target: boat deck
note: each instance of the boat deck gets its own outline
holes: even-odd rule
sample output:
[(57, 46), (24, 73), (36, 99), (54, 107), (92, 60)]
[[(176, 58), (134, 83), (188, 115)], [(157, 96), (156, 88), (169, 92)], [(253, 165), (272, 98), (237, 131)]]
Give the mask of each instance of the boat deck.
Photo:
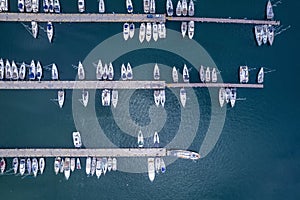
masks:
[(156, 89), (175, 88), (183, 88), (181, 87), (190, 88), (206, 87), (209, 88), (213, 87), (217, 88), (224, 87), (249, 88), (255, 88), (259, 89), (263, 88), (264, 84), (249, 84), (227, 83), (167, 83), (164, 81), (40, 81), (42, 82), (34, 81), (0, 81), (0, 89), (18, 90), (45, 89)]

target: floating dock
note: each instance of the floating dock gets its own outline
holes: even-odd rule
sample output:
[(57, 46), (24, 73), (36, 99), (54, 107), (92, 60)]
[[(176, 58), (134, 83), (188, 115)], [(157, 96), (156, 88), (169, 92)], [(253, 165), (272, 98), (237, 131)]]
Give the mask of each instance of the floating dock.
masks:
[(40, 149), (42, 148), (32, 149), (0, 149), (0, 157), (12, 158), (13, 157), (70, 157), (89, 157), (87, 156), (94, 157), (162, 157), (167, 156), (167, 148), (116, 148), (94, 149), (90, 148), (84, 149), (70, 149), (58, 148)]
[(209, 88), (213, 87), (217, 88), (224, 87), (224, 88), (228, 87), (233, 88), (231, 87), (242, 88), (263, 88), (263, 84), (248, 84), (226, 83), (167, 83), (164, 81), (40, 81), (42, 82), (34, 81), (0, 81), (0, 89), (15, 90), (21, 90), (44, 89), (156, 89), (175, 88), (190, 88), (205, 87)]
[(243, 24), (264, 25), (262, 24), (273, 25), (280, 25), (280, 21), (262, 20), (244, 19), (222, 18), (216, 18), (194, 17), (166, 17), (166, 14), (123, 14), (119, 13), (113, 14), (86, 13), (62, 13), (58, 14), (54, 13), (0, 13), (0, 21), (5, 22), (29, 22), (33, 21), (42, 22), (48, 22), (48, 21), (60, 23), (64, 22), (67, 23), (74, 22), (74, 23), (111, 22), (161, 22), (165, 23), (167, 21), (190, 21), (210, 23), (224, 23)]

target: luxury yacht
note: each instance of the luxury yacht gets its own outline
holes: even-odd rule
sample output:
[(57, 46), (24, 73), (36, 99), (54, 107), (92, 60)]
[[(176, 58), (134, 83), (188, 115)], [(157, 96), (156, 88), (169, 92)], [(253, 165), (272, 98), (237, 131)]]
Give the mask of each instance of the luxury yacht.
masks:
[(189, 74), (186, 64), (184, 64), (183, 73), (183, 81), (185, 82), (189, 82)]
[(99, 0), (99, 4), (98, 9), (99, 9), (99, 13), (104, 13), (105, 11), (105, 5), (104, 0)]
[(151, 23), (148, 22), (146, 28), (146, 40), (148, 43), (151, 39), (152, 28)]
[(153, 23), (153, 37), (154, 41), (157, 41), (158, 39), (158, 25), (155, 23)]
[(54, 30), (53, 32), (53, 27), (52, 22), (48, 22), (47, 25), (47, 36), (50, 43), (52, 42), (53, 34)]
[(188, 28), (187, 27), (187, 22), (182, 22), (181, 25), (181, 32), (184, 39), (185, 36)]
[(62, 108), (64, 103), (65, 98), (64, 95), (65, 95), (64, 90), (58, 90), (58, 103), (60, 108)]
[(186, 103), (186, 90), (183, 88), (181, 88), (180, 91), (180, 100), (183, 107), (185, 107)]
[(167, 0), (166, 3), (166, 8), (167, 14), (168, 16), (172, 16), (173, 14), (173, 7), (172, 0)]
[(138, 147), (141, 148), (144, 146), (144, 138), (141, 130), (139, 130), (138, 135)]
[(123, 26), (123, 37), (125, 41), (128, 40), (129, 36), (129, 24), (128, 23), (124, 23)]
[(85, 10), (85, 0), (78, 0), (78, 9), (80, 13), (84, 12)]
[(31, 24), (32, 34), (34, 38), (37, 38), (38, 32), (38, 26), (37, 22), (33, 21), (31, 21)]
[(178, 81), (178, 74), (177, 70), (175, 66), (173, 66), (172, 74), (173, 82), (177, 83)]
[(145, 37), (145, 30), (146, 32), (145, 28), (146, 30), (145, 23), (141, 23), (141, 24), (139, 32), (139, 41), (142, 43), (144, 41)]
[(154, 67), (154, 68), (153, 74), (154, 80), (159, 80), (160, 78), (160, 73), (159, 68), (157, 62)]
[(87, 106), (89, 99), (89, 94), (87, 90), (83, 90), (82, 93), (82, 102), (84, 107), (88, 107)]
[(118, 101), (118, 91), (114, 89), (113, 91), (112, 89), (112, 99), (111, 99), (113, 107), (116, 108)]
[(190, 21), (188, 24), (188, 33), (189, 39), (192, 39), (194, 35), (194, 21)]

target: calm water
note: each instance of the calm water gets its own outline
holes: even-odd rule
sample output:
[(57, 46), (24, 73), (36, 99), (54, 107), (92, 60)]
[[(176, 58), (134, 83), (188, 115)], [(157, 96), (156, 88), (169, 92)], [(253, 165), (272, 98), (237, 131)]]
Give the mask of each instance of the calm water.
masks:
[[(299, 18), (293, 18), (299, 7), (299, 1), (284, 1), (274, 9), (276, 18), (285, 26), (291, 25), (291, 29), (277, 36), (272, 47), (264, 46), (258, 48), (253, 37), (252, 26), (244, 25), (196, 24), (195, 40), (205, 48), (221, 72), (224, 82), (237, 82), (237, 67), (243, 63), (253, 67), (265, 66), (277, 70), (265, 76), (265, 86), (264, 90), (244, 89), (238, 90), (238, 97), (247, 99), (237, 102), (234, 110), (228, 107), (222, 133), (215, 147), (206, 157), (196, 162), (178, 160), (168, 166), (165, 175), (157, 175), (153, 184), (149, 181), (147, 173), (132, 173), (118, 172), (110, 173), (98, 180), (94, 177), (87, 178), (83, 170), (73, 173), (67, 182), (62, 175), (56, 177), (53, 172), (53, 159), (47, 159), (44, 175), (35, 178), (10, 175), (0, 177), (1, 199), (81, 199), (85, 198), (96, 199), (299, 199), (300, 138), (296, 124), (299, 120), (299, 91), (296, 87), (296, 76), (299, 71), (296, 58), (299, 36)], [(56, 91), (1, 91), (0, 110), (1, 137), (0, 146), (5, 148), (24, 147), (72, 147), (71, 132), (76, 130), (72, 112), (72, 91), (67, 91), (65, 104), (62, 110), (51, 99), (56, 99)], [(61, 79), (74, 80), (77, 71), (71, 66), (83, 60), (96, 45), (122, 30), (122, 24), (55, 24), (54, 44), (49, 44), (45, 33), (40, 29), (38, 39), (34, 39), (20, 23), (1, 23), (0, 57), (20, 62), (25, 60), (28, 64), (32, 59), (39, 60), (45, 65), (55, 62), (59, 68)], [(161, 131), (161, 145), (167, 145), (175, 136), (181, 120), (178, 116), (183, 112), (174, 94), (168, 89), (165, 111), (153, 109), (152, 91), (134, 91), (128, 102), (130, 119), (123, 119), (111, 110), (99, 106), (99, 92), (96, 93), (96, 99), (87, 109), (95, 108), (98, 121), (106, 135), (117, 147), (134, 147), (136, 140), (119, 125), (118, 121), (126, 123), (130, 121), (141, 127), (151, 127), (155, 122)], [(261, 0), (247, 1), (233, 0), (229, 1), (213, 0), (208, 2), (195, 1), (196, 16), (254, 18), (260, 19), (264, 17), (264, 7), (266, 2)], [(211, 111), (212, 103), (207, 89), (197, 90), (194, 91), (198, 98), (200, 117), (196, 130), (197, 134), (189, 149), (198, 151), (208, 129), (208, 125), (214, 116)], [(137, 51), (120, 56), (114, 61), (116, 65), (132, 59), (132, 67), (148, 63), (158, 62), (166, 65), (171, 62), (183, 62), (180, 57), (152, 49), (141, 52)], [(125, 13), (124, 1), (117, 0), (106, 2), (107, 12)], [(65, 0), (61, 2), (63, 12), (77, 12), (77, 4)], [(97, 12), (97, 2), (87, 0), (87, 11)], [(134, 11), (142, 13), (142, 0), (138, 2), (134, 0)], [(179, 31), (180, 23), (167, 23), (167, 28)], [(95, 132), (94, 127), (88, 126), (89, 117), (81, 120), (91, 133)], [(164, 11), (165, 3), (156, 2), (159, 14)], [(91, 144), (93, 135), (85, 134), (86, 144)], [(196, 69), (192, 69), (192, 81), (197, 82)], [(16, 11), (16, 1), (11, 1), (11, 9)], [(170, 44), (170, 48), (177, 48), (175, 41)], [(49, 79), (50, 72), (45, 71), (45, 79)], [(255, 82), (254, 71), (251, 75), (251, 82)], [(127, 42), (119, 43), (121, 49)], [(7, 159), (9, 166), (11, 168), (11, 159)], [(147, 138), (147, 146), (152, 138)], [(148, 77), (152, 78), (150, 68)], [(165, 117), (164, 124), (160, 119)], [(140, 167), (146, 167), (144, 162)]]

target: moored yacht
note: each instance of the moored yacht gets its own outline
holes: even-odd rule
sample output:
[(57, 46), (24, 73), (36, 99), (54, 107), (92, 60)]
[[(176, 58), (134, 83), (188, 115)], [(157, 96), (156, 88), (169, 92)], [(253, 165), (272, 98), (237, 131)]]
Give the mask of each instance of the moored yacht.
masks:
[(187, 22), (182, 22), (181, 25), (181, 32), (184, 39), (185, 36), (188, 28), (187, 27)]
[(172, 0), (167, 0), (166, 3), (166, 8), (167, 14), (168, 16), (172, 16), (173, 14), (173, 7)]
[(165, 91), (166, 90), (160, 90), (160, 102), (162, 106), (163, 108), (166, 100)]
[(149, 13), (150, 9), (150, 0), (143, 0), (144, 13)]
[(123, 81), (127, 80), (127, 71), (125, 66), (124, 63), (123, 63), (121, 67), (121, 78)]
[(130, 0), (126, 0), (126, 6), (128, 13), (132, 13), (133, 12), (133, 8), (132, 1)]
[(32, 170), (31, 159), (29, 158), (27, 158), (26, 162), (26, 166), (28, 174), (30, 175)]
[(19, 72), (17, 67), (14, 61), (13, 60), (11, 65), (12, 69), (12, 79), (14, 80), (18, 80), (19, 78)]
[(131, 23), (129, 26), (129, 37), (132, 38), (133, 38), (135, 30), (135, 26), (134, 23)]
[(187, 159), (195, 160), (200, 159), (200, 154), (195, 152), (184, 150), (171, 150), (167, 153), (170, 155), (178, 157), (178, 158)]
[(62, 108), (64, 103), (65, 97), (64, 98), (65, 93), (64, 90), (58, 90), (58, 103), (60, 108)]
[(161, 26), (162, 34), (161, 38), (166, 38), (166, 27), (164, 23), (162, 23)]
[(224, 103), (226, 99), (224, 98), (226, 98), (225, 89), (224, 88), (220, 88), (219, 91), (219, 99), (220, 107), (223, 107)]
[(11, 79), (12, 77), (12, 68), (10, 63), (9, 60), (6, 60), (5, 69), (5, 78), (7, 79)]
[(202, 65), (200, 66), (199, 75), (201, 82), (204, 82), (205, 81), (204, 68)]
[(25, 159), (21, 159), (20, 162), (19, 171), (21, 176), (23, 176), (25, 172), (26, 167), (25, 166)]
[(113, 107), (116, 108), (118, 101), (118, 91), (114, 89), (112, 91), (112, 99), (111, 99)]
[(155, 23), (153, 23), (153, 37), (154, 41), (157, 41), (158, 39), (158, 25)]
[(75, 161), (76, 163), (75, 158), (71, 158), (70, 163), (70, 168), (72, 173), (75, 169), (76, 165)]
[(159, 80), (160, 78), (160, 73), (159, 68), (157, 62), (154, 67), (153, 76), (154, 80)]
[(129, 25), (127, 22), (123, 24), (123, 37), (125, 41), (128, 40), (129, 36)]
[(225, 91), (225, 99), (226, 103), (229, 103), (230, 102), (231, 92), (230, 88), (226, 88)]
[(140, 148), (144, 146), (144, 138), (141, 130), (139, 130), (138, 135), (138, 147)]
[(32, 12), (32, 1), (30, 0), (25, 0), (25, 6), (26, 12)]
[(1, 57), (0, 62), (0, 79), (1, 81), (4, 77), (5, 72), (4, 63), (3, 59)]
[(91, 164), (92, 160), (91, 157), (87, 157), (86, 162), (86, 174), (89, 176), (91, 172)]
[(80, 13), (84, 12), (85, 10), (85, 0), (78, 0), (78, 9)]
[(39, 11), (39, 0), (32, 0), (32, 10), (35, 14), (36, 13)]
[(55, 63), (53, 63), (52, 66), (51, 72), (51, 76), (52, 80), (58, 80), (59, 76), (58, 75), (58, 71), (57, 67)]
[(105, 88), (102, 92), (102, 106), (110, 106), (111, 99), (110, 94), (110, 90), (106, 89)]
[(36, 72), (36, 76), (38, 80), (38, 81), (42, 81), (41, 80), (43, 73), (43, 69), (39, 61), (37, 63)]
[(112, 163), (112, 170), (115, 171), (117, 170), (117, 159), (115, 158), (113, 158)]
[(13, 160), (12, 164), (14, 173), (15, 175), (17, 173), (19, 165), (18, 159), (16, 156)]
[(190, 0), (188, 10), (188, 15), (190, 16), (194, 16), (194, 4), (193, 0)]
[(152, 28), (151, 23), (148, 22), (146, 28), (146, 40), (148, 43), (151, 39)]
[(158, 132), (156, 131), (155, 131), (153, 139), (154, 145), (154, 147), (159, 147), (159, 142), (160, 144)]
[(164, 34), (162, 28), (162, 23), (159, 23), (158, 26), (158, 32), (159, 38), (163, 38), (164, 36)]
[(189, 39), (192, 39), (194, 35), (194, 21), (190, 21), (188, 24), (188, 33)]
[(32, 170), (34, 177), (36, 177), (38, 172), (38, 162), (36, 158), (33, 158), (32, 161)]
[(38, 32), (38, 25), (36, 21), (31, 21), (31, 26), (32, 34), (34, 38), (37, 38)]
[(54, 12), (54, 0), (49, 0), (49, 12), (52, 13)]
[(126, 76), (128, 80), (132, 80), (133, 78), (133, 73), (132, 68), (129, 62), (127, 63)]
[(102, 159), (102, 171), (104, 175), (106, 174), (108, 165), (107, 162), (107, 158), (105, 157), (103, 158)]
[(108, 76), (108, 67), (106, 63), (105, 62), (103, 69), (102, 77), (104, 79), (102, 80), (106, 80)]
[(4, 158), (2, 158), (0, 162), (0, 170), (1, 174), (3, 174), (5, 170), (6, 166), (6, 163)]
[(267, 19), (273, 19), (274, 18), (274, 14), (271, 2), (272, 1), (268, 0), (266, 8), (266, 15)]
[(160, 172), (161, 168), (161, 162), (160, 164), (161, 159), (158, 157), (156, 157), (155, 160), (155, 170), (157, 174)]
[(24, 0), (18, 0), (18, 8), (19, 12), (24, 12), (25, 8), (25, 4)]
[(166, 169), (166, 166), (164, 161), (162, 157), (160, 162), (161, 168), (161, 172), (164, 173), (165, 173)]
[(239, 75), (240, 83), (248, 83), (249, 79), (249, 73), (248, 66), (240, 66), (239, 71)]
[(265, 68), (261, 67), (258, 73), (257, 78), (257, 83), (262, 84), (264, 80), (264, 69)]
[(41, 174), (43, 174), (45, 167), (45, 160), (42, 156), (40, 159), (39, 157), (39, 169)]
[(19, 70), (19, 76), (20, 80), (24, 80), (26, 75), (26, 66), (24, 62), (23, 62), (20, 67)]
[(76, 161), (76, 169), (79, 170), (81, 169), (81, 165), (80, 158), (77, 158)]
[(160, 103), (161, 99), (160, 101), (160, 91), (158, 90), (154, 90), (154, 97), (155, 105), (158, 107)]
[(94, 175), (96, 171), (96, 157), (94, 157), (92, 158), (91, 169), (91, 176), (95, 176)]
[(53, 7), (54, 12), (56, 13), (60, 13), (61, 9), (60, 8), (60, 4), (59, 0), (54, 0)]
[(114, 69), (112, 63), (110, 62), (108, 66), (108, 72), (107, 79), (109, 80), (113, 80), (114, 76)]
[(254, 27), (255, 33), (255, 35), (258, 46), (261, 46), (262, 42), (262, 33), (261, 35), (262, 31), (262, 26), (261, 25), (257, 25)]
[(139, 41), (142, 43), (144, 41), (145, 37), (145, 30), (146, 32), (145, 28), (146, 30), (145, 23), (141, 23), (139, 33)]
[(211, 73), (210, 75), (211, 71), (210, 73), (210, 69), (211, 68), (207, 67), (205, 73), (205, 82), (210, 82), (211, 80)]
[(113, 158), (109, 157), (107, 162), (108, 168), (107, 166), (108, 171), (111, 171), (112, 169), (112, 159)]
[(155, 178), (155, 169), (154, 162), (154, 158), (148, 158), (148, 176), (151, 182), (153, 182)]
[(78, 79), (80, 80), (84, 80), (85, 78), (85, 73), (83, 65), (82, 65), (81, 61), (79, 61), (77, 75), (78, 75)]
[(182, 0), (182, 12), (183, 16), (186, 16), (188, 13), (188, 9), (187, 0)]
[(269, 25), (267, 29), (267, 35), (269, 44), (272, 46), (274, 39), (274, 27), (270, 25)]
[(96, 70), (96, 76), (97, 80), (101, 80), (102, 78), (102, 74), (103, 68), (102, 61), (99, 59)]
[(231, 88), (230, 91), (231, 91), (230, 100), (231, 107), (234, 107), (236, 100), (237, 95), (236, 92), (236, 88)]
[(155, 0), (150, 0), (150, 11), (148, 11), (152, 14), (154, 14), (156, 10)]
[(49, 12), (49, 5), (50, 5), (48, 0), (43, 0), (43, 9), (45, 13)]
[(69, 179), (71, 171), (70, 168), (70, 159), (68, 156), (66, 159), (65, 157), (64, 166), (64, 175), (67, 181)]
[(102, 173), (102, 169), (101, 165), (102, 163), (102, 159), (101, 158), (97, 158), (96, 165), (96, 175), (98, 179), (99, 179)]
[(89, 94), (87, 90), (83, 90), (82, 93), (82, 103), (84, 107), (87, 107), (88, 102), (89, 98)]
[(187, 68), (186, 64), (184, 64), (183, 71), (183, 81), (185, 82), (189, 82), (189, 72)]
[(178, 81), (178, 74), (177, 70), (175, 66), (173, 66), (172, 74), (173, 82), (177, 83)]
[(180, 91), (180, 100), (183, 107), (185, 107), (186, 103), (186, 90), (183, 88), (181, 88)]
[(56, 157), (54, 163), (54, 171), (56, 175), (57, 175), (60, 170), (61, 162), (61, 158), (60, 157)]
[(216, 68), (213, 68), (212, 71), (212, 76), (211, 74), (212, 78), (212, 82), (214, 83), (217, 82), (217, 75)]
[(62, 158), (60, 163), (59, 172), (62, 173), (64, 172), (64, 159)]
[(36, 68), (34, 60), (32, 60), (30, 65), (29, 68), (29, 72), (28, 77), (29, 75), (29, 80), (34, 80), (36, 77)]
[(48, 22), (47, 25), (47, 36), (50, 43), (52, 42), (53, 34), (54, 30), (53, 32), (53, 27), (52, 22)]
[(80, 148), (82, 145), (81, 137), (80, 132), (73, 132), (72, 135), (73, 139), (73, 143), (76, 148)]
[(105, 11), (105, 5), (104, 0), (99, 0), (99, 6), (98, 4), (99, 13), (104, 13)]
[(182, 5), (180, 0), (178, 0), (178, 2), (176, 8), (176, 14), (177, 16), (181, 16), (182, 12)]
[(266, 44), (268, 39), (268, 25), (263, 25), (262, 28), (262, 38), (263, 44)]

